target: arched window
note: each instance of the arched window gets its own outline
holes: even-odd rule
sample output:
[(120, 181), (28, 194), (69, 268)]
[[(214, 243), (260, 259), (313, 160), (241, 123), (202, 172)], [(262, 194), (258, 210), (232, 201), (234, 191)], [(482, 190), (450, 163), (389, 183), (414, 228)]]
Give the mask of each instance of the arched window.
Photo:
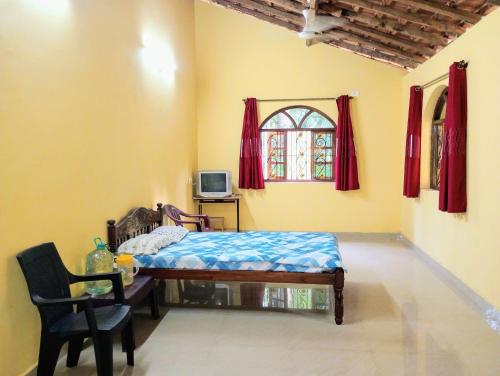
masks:
[(430, 185), (431, 189), (439, 190), (440, 180), (439, 182), (440, 174), (440, 163), (442, 155), (442, 148), (446, 110), (447, 97), (448, 93), (448, 88), (445, 88), (441, 94), (436, 104), (433, 116), (431, 135), (431, 154)]
[(292, 106), (283, 108), (275, 112), (265, 119), (260, 128), (262, 144), (264, 178), (268, 181), (334, 181), (334, 176), (333, 162), (335, 154), (335, 134), (336, 126), (335, 122), (322, 112), (314, 108), (306, 106)]

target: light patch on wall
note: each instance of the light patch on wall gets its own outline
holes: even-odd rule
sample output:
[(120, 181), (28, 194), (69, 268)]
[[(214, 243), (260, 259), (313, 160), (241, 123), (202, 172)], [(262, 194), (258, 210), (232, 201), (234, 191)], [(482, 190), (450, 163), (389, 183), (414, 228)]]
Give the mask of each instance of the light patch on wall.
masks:
[(172, 49), (166, 42), (153, 33), (149, 32), (145, 32), (142, 36), (142, 42), (143, 46), (140, 52), (141, 58), (145, 67), (152, 73), (161, 77), (168, 82), (173, 82), (175, 78), (175, 72), (177, 68)]
[(26, 0), (32, 7), (37, 9), (41, 12), (43, 12), (51, 16), (64, 16), (68, 14), (70, 7), (70, 0)]

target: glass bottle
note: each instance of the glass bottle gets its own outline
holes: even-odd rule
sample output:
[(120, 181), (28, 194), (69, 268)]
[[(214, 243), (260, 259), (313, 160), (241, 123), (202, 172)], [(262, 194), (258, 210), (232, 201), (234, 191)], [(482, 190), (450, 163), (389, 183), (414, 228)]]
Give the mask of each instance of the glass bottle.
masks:
[[(98, 237), (93, 240), (96, 248), (87, 255), (86, 264), (86, 274), (109, 273), (113, 271), (114, 261), (114, 257), (112, 253), (108, 251), (105, 244), (100, 237)], [(109, 293), (112, 289), (112, 282), (109, 280), (100, 280), (98, 281), (89, 281), (85, 283), (86, 287), (86, 292), (92, 295), (99, 295)]]

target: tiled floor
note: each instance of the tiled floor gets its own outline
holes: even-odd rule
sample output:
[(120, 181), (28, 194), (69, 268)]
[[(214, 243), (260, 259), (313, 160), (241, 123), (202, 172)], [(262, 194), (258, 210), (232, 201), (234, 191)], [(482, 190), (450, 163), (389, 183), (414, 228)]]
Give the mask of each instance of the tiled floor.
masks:
[[(400, 241), (341, 241), (341, 251), (348, 270), (345, 289), (345, 325), (335, 326), (330, 315), (321, 314), (287, 313), (174, 308), (157, 322), (138, 314), (135, 321), (137, 336), (136, 365), (132, 368), (125, 366), (125, 356), (117, 345), (115, 353), (115, 375), (236, 375), (329, 375), (336, 376), (389, 375), (500, 376), (500, 335), (491, 330), (477, 311), (465, 302), (410, 250)], [(88, 346), (83, 353), (78, 367), (70, 370), (65, 368), (62, 360), (58, 366), (56, 375), (95, 375), (93, 348)]]

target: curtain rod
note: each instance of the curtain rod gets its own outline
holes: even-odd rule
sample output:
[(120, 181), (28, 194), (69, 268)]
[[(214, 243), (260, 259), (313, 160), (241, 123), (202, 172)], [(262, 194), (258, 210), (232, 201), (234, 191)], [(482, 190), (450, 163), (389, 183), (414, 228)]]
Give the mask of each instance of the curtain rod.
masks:
[[(320, 98), (298, 98), (288, 99), (284, 98), (270, 99), (256, 99), (257, 102), (274, 102), (295, 101), (320, 101), (335, 100), (339, 98), (337, 97), (322, 97)], [(353, 97), (349, 95), (349, 99), (353, 99)], [(246, 99), (242, 99), (243, 102), (246, 102)]]
[[(419, 85), (421, 89), (425, 89), (449, 77), (449, 73), (446, 73), (428, 82), (423, 85)], [(467, 68), (469, 62), (464, 60), (461, 60), (459, 63), (459, 67), (463, 69), (463, 68)]]

